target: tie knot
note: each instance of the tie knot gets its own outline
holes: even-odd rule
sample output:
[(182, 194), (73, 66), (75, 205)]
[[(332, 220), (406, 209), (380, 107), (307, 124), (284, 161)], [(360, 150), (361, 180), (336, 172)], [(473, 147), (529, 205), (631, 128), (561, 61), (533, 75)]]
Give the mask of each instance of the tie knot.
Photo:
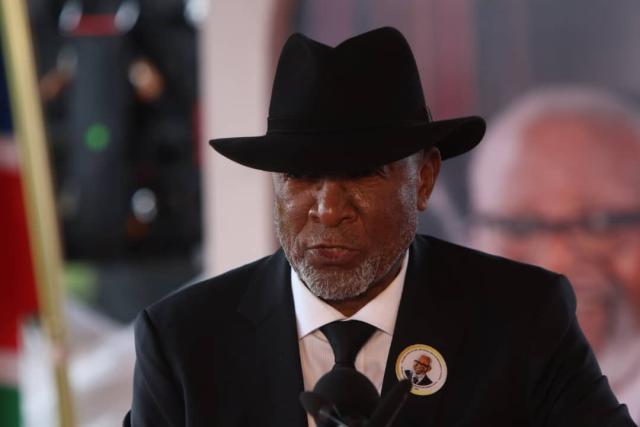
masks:
[(328, 340), (333, 350), (335, 358), (335, 365), (349, 367), (355, 369), (355, 360), (358, 353), (362, 347), (368, 340), (376, 329), (375, 327), (364, 322), (353, 320), (348, 321), (336, 321), (328, 324), (320, 328)]

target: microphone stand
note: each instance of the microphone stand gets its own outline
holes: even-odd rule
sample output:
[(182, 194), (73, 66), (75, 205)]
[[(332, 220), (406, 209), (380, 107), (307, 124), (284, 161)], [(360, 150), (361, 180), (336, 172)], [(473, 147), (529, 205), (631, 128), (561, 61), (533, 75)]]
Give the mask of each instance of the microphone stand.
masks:
[(411, 383), (406, 379), (397, 383), (386, 396), (383, 400), (369, 379), (361, 373), (351, 368), (336, 367), (319, 379), (313, 391), (305, 391), (299, 394), (300, 401), (306, 412), (312, 416), (319, 427), (391, 427), (407, 399), (411, 388)]

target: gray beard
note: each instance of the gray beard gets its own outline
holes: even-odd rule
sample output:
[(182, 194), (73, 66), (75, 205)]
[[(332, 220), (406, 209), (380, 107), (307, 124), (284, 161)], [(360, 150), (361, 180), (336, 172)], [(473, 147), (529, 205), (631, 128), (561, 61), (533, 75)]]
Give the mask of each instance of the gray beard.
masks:
[(404, 255), (415, 235), (417, 223), (409, 223), (401, 235), (394, 241), (380, 247), (376, 253), (353, 269), (347, 270), (338, 268), (332, 269), (317, 270), (307, 262), (303, 255), (294, 253), (292, 249), (293, 243), (285, 239), (276, 220), (276, 235), (290, 264), (301, 280), (314, 295), (324, 300), (333, 301), (338, 301), (356, 297), (364, 293), (379, 280), (391, 271)]
[(300, 278), (314, 295), (324, 300), (329, 300), (336, 301), (356, 297), (366, 292), (375, 280), (381, 263), (380, 257), (368, 259), (356, 267), (355, 269), (346, 271), (338, 269), (320, 272), (316, 270), (305, 261), (304, 258), (295, 263), (289, 261)]

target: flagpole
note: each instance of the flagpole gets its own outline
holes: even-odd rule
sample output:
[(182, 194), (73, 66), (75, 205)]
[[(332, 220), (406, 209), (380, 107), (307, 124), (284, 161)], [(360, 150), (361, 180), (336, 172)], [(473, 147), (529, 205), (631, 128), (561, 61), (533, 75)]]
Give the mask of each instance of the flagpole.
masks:
[(53, 193), (53, 187), (40, 98), (37, 88), (37, 81), (31, 36), (25, 0), (0, 0), (0, 25), (5, 56), (13, 122), (19, 151), (23, 191), (27, 215), (31, 250), (37, 287), (40, 312), (44, 331), (50, 342), (58, 396), (59, 422), (60, 427), (72, 427), (74, 423), (72, 400), (67, 373), (67, 334), (62, 307), (63, 301), (61, 245)]

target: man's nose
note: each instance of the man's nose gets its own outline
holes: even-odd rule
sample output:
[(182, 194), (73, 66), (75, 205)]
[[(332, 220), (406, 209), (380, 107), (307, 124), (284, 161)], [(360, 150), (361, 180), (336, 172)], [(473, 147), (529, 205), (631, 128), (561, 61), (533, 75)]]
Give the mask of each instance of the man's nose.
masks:
[(315, 191), (315, 202), (309, 211), (309, 215), (311, 219), (329, 227), (334, 227), (339, 225), (344, 221), (350, 221), (355, 218), (356, 212), (352, 204), (349, 192), (341, 181), (336, 179), (324, 179), (319, 181)]

